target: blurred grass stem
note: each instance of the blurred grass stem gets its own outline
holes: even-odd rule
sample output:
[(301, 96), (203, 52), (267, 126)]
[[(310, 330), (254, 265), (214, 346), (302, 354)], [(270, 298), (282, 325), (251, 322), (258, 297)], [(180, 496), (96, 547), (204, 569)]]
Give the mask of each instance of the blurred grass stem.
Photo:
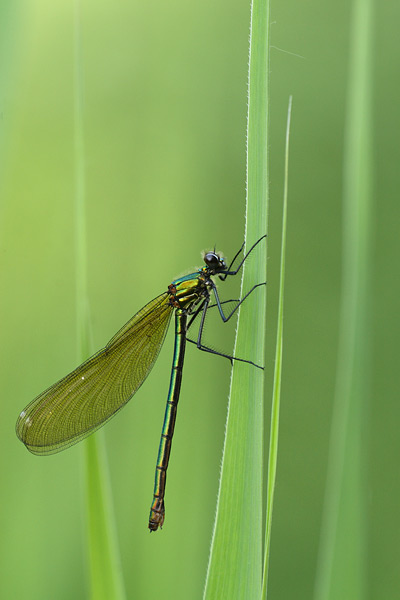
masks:
[[(103, 440), (98, 433), (89, 437), (84, 443), (85, 455), (86, 507), (89, 559), (90, 585), (91, 600), (124, 600), (125, 596), (121, 570), (113, 511), (111, 489)], [(83, 88), (80, 9), (80, 0), (75, 0), (74, 7), (74, 124), (75, 192), (76, 295), (79, 362), (84, 360), (91, 354), (89, 308), (88, 304), (87, 279), (86, 223), (85, 212), (85, 160), (83, 114)]]
[(364, 484), (365, 462), (364, 416), (368, 406), (369, 374), (370, 370), (369, 357), (369, 305), (370, 233), (372, 190), (372, 133), (371, 95), (372, 75), (372, 0), (354, 0), (353, 5), (345, 140), (343, 202), (343, 261), (339, 349), (325, 500), (314, 600), (330, 600), (346, 598), (358, 599), (365, 598), (367, 590), (365, 546), (367, 535), (367, 522), (365, 510), (366, 489)]
[(266, 508), (266, 525), (265, 540), (263, 581), (261, 598), (263, 600), (267, 598), (268, 586), (268, 577), (273, 505), (277, 466), (279, 429), (280, 402), (282, 367), (283, 347), (283, 319), (285, 264), (287, 217), (288, 181), (289, 149), (290, 125), (291, 120), (292, 96), (289, 100), (287, 120), (285, 152), (284, 181), (281, 254), (280, 279), (278, 313), (273, 391), (271, 411), (270, 438), (268, 460), (267, 495)]

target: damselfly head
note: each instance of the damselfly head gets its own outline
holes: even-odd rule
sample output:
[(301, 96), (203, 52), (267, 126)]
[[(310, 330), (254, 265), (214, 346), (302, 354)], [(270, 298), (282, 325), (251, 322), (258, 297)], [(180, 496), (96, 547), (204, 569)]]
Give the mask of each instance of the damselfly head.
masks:
[(205, 263), (210, 270), (212, 274), (213, 274), (226, 270), (226, 264), (223, 256), (215, 252), (215, 251), (210, 251), (204, 254), (203, 259)]

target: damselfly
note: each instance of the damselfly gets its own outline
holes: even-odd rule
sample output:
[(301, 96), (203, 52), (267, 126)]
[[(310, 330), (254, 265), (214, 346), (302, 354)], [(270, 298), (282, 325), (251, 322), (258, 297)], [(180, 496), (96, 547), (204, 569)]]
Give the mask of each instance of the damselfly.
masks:
[[(204, 255), (205, 266), (192, 273), (175, 280), (168, 286), (168, 290), (155, 298), (143, 308), (110, 340), (106, 346), (66, 376), (38, 396), (21, 412), (16, 425), (17, 436), (26, 446), (29, 451), (37, 455), (47, 455), (61, 451), (83, 439), (101, 427), (119, 411), (137, 391), (151, 371), (163, 343), (172, 314), (175, 310), (175, 342), (169, 390), (156, 467), (153, 501), (151, 507), (148, 527), (153, 532), (163, 525), (165, 514), (164, 500), (167, 471), (181, 385), (186, 342), (195, 343), (198, 349), (259, 367), (251, 361), (218, 352), (203, 344), (202, 336), (207, 313), (210, 308), (216, 307), (223, 322), (228, 322), (251, 292), (265, 283), (256, 284), (241, 300), (234, 301), (234, 308), (225, 316), (213, 276), (217, 276), (222, 281), (238, 273), (249, 254), (265, 236), (263, 236), (250, 249), (234, 270), (233, 266), (244, 247), (239, 250), (228, 268), (222, 255), (213, 250)], [(187, 337), (187, 332), (198, 317), (200, 318), (198, 335), (196, 341)], [(215, 304), (210, 304), (212, 292), (215, 298)]]

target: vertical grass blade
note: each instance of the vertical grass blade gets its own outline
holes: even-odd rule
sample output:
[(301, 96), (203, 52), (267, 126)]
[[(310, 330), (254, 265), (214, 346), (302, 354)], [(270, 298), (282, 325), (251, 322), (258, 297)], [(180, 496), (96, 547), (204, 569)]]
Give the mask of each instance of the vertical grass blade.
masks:
[(372, 0), (354, 0), (351, 32), (350, 63), (348, 86), (347, 119), (345, 132), (343, 230), (343, 262), (341, 314), (338, 363), (325, 502), (315, 592), (315, 600), (351, 598), (355, 600), (365, 598), (367, 593), (365, 554), (366, 526), (365, 504), (366, 492), (363, 479), (365, 452), (363, 445), (363, 417), (368, 403), (369, 375), (369, 320), (368, 311), (370, 254), (370, 234), (372, 183), (371, 84), (372, 48)]
[(271, 535), (273, 503), (277, 465), (279, 430), (280, 400), (282, 367), (283, 345), (283, 318), (285, 262), (287, 218), (288, 179), (289, 147), (290, 124), (291, 118), (292, 96), (289, 101), (287, 121), (285, 153), (284, 184), (281, 255), (279, 299), (278, 311), (274, 377), (271, 411), (270, 438), (268, 461), (267, 496), (266, 507), (266, 528), (265, 537), (263, 581), (261, 599), (266, 599), (267, 595), (269, 560)]
[[(206, 600), (226, 598), (230, 600), (259, 597), (261, 591), (262, 569), (262, 533), (263, 529), (262, 506), (263, 419), (264, 371), (245, 364), (233, 363), (225, 441), (216, 515), (204, 596)], [(267, 168), (268, 78), (269, 52), (269, 2), (265, 0), (253, 0), (251, 14), (248, 96), (246, 227), (246, 248), (266, 233), (267, 225), (268, 175)], [(260, 287), (243, 307), (239, 314), (234, 354), (239, 357), (250, 358), (259, 364), (264, 364), (265, 316), (265, 291)], [(254, 285), (266, 280), (266, 252), (263, 241), (244, 266), (241, 291), (242, 295)]]
[(107, 461), (102, 430), (89, 438), (85, 443), (87, 516), (87, 522), (90, 576), (90, 596), (92, 600), (126, 600), (114, 519), (113, 506)]
[[(97, 434), (90, 437), (85, 443), (85, 470), (87, 513), (87, 524), (91, 599), (96, 600), (124, 600), (125, 596), (120, 564), (107, 465), (102, 438)], [(75, 0), (74, 31), (74, 83), (75, 195), (76, 293), (79, 359), (83, 361), (90, 355), (89, 317), (87, 287), (87, 264), (85, 208), (85, 167), (83, 115), (83, 86), (81, 73), (82, 63), (80, 32), (80, 0)]]

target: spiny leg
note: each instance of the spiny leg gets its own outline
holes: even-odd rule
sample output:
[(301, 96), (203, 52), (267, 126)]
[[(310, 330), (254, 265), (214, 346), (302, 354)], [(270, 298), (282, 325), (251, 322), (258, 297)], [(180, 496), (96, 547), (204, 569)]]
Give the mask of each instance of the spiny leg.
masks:
[[(188, 323), (187, 328), (188, 330), (192, 323), (197, 317), (199, 313), (203, 310), (205, 300), (203, 300), (200, 305), (196, 308), (195, 312), (191, 314), (191, 317)], [(219, 303), (221, 305), (233, 302), (240, 302), (240, 299), (231, 299), (229, 300), (225, 300)], [(218, 304), (214, 303), (216, 304), (209, 304), (207, 308), (207, 310), (213, 308), (218, 307)]]
[[(200, 350), (213, 354), (227, 358), (232, 364), (234, 360), (247, 363), (264, 370), (264, 367), (256, 364), (252, 361), (236, 357), (223, 353), (217, 351), (204, 345), (202, 342), (202, 338), (206, 314), (209, 307), (210, 297), (207, 297), (196, 311), (188, 325), (188, 329), (193, 320), (194, 317), (198, 316), (201, 309), (202, 311), (201, 318), (197, 340), (197, 341), (191, 339), (187, 337), (186, 340), (191, 343), (196, 344), (197, 348)], [(229, 316), (224, 322), (230, 318), (241, 303), (255, 288), (264, 284), (259, 284), (253, 288), (238, 304)], [(212, 305), (219, 308), (221, 314), (222, 308), (220, 308), (222, 303), (218, 305)]]
[(199, 350), (219, 356), (226, 358), (233, 364), (233, 361), (237, 361), (246, 363), (256, 367), (264, 371), (264, 367), (255, 363), (252, 361), (233, 356), (219, 352), (213, 349), (203, 345), (199, 345), (197, 341), (187, 338), (187, 341), (196, 345)]
[(239, 250), (234, 257), (231, 262), (228, 268), (227, 267), (227, 271), (230, 271), (237, 258), (242, 251), (244, 247), (245, 243), (246, 242), (243, 242)]
[[(222, 304), (220, 305), (234, 302), (236, 303), (240, 302), (240, 299), (236, 298), (236, 299), (225, 300), (219, 303)], [(208, 309), (214, 308), (219, 306), (218, 305), (217, 303), (216, 303), (214, 304), (210, 304), (208, 305)]]
[[(203, 314), (201, 320), (200, 328), (203, 329), (204, 322), (205, 318), (205, 314), (206, 310), (216, 307), (218, 307), (220, 315), (223, 321), (223, 322), (227, 322), (232, 316), (245, 299), (258, 287), (262, 285), (266, 285), (266, 283), (257, 284), (241, 299), (232, 299), (228, 300), (220, 301), (216, 286), (211, 282), (213, 287), (214, 293), (217, 301), (216, 304), (209, 304), (210, 300), (209, 294), (205, 297), (197, 307), (193, 313), (189, 313), (191, 317), (187, 325), (186, 331), (188, 330), (201, 311)], [(237, 302), (237, 303), (233, 310), (229, 314), (227, 318), (223, 312), (222, 307), (223, 304), (231, 303), (232, 302)]]
[(250, 254), (255, 247), (260, 243), (260, 241), (267, 237), (267, 235), (266, 234), (261, 237), (251, 246), (250, 250), (246, 253), (236, 270), (232, 271), (230, 270), (232, 267), (237, 257), (243, 249), (244, 243), (232, 261), (229, 267), (223, 274), (219, 275), (220, 280), (225, 281), (228, 275), (235, 275), (238, 273), (244, 262)]
[(230, 315), (226, 316), (225, 315), (222, 308), (222, 302), (220, 301), (217, 289), (213, 282), (212, 285), (218, 308), (221, 318), (225, 324), (233, 315), (239, 307), (255, 289), (261, 286), (266, 285), (266, 281), (253, 286), (247, 294), (240, 300), (239, 300), (237, 304), (229, 314)]

